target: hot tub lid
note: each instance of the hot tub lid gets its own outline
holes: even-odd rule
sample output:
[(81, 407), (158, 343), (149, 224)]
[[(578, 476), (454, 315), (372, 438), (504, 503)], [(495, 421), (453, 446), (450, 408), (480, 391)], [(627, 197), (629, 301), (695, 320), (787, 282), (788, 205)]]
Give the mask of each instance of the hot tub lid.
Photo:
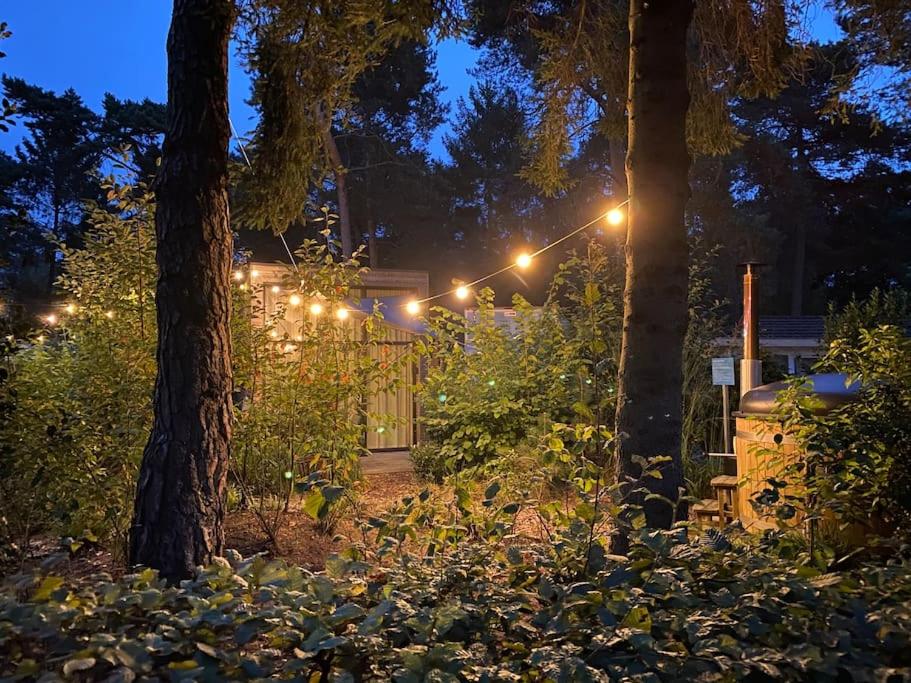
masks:
[[(818, 406), (813, 412), (817, 414), (825, 414), (838, 407), (854, 400), (858, 395), (860, 388), (860, 382), (849, 383), (847, 376), (842, 373), (825, 373), (806, 376), (804, 379), (806, 388), (820, 400)], [(777, 395), (788, 387), (788, 382), (781, 381), (758, 386), (748, 392), (741, 398), (739, 414), (744, 415), (769, 415), (775, 411)]]

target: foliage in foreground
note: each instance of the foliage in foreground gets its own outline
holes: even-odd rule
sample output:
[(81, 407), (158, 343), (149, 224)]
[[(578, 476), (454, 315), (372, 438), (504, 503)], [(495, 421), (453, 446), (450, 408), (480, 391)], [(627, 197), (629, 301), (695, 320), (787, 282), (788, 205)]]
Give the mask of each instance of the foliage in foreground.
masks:
[(461, 544), (443, 557), (382, 567), (351, 560), (333, 559), (324, 575), (234, 554), (177, 587), (168, 587), (148, 570), (114, 581), (102, 576), (81, 587), (68, 586), (58, 577), (25, 577), (0, 597), (0, 675), (15, 681), (48, 673), (84, 680), (130, 680), (146, 676), (201, 680), (291, 678), (295, 680), (516, 681), (684, 680), (799, 679), (886, 680), (911, 675), (911, 573), (903, 561), (830, 575), (775, 558), (768, 548), (740, 545), (721, 552), (681, 541), (680, 532), (642, 532), (633, 557), (580, 575), (557, 560), (553, 549), (479, 542)]
[[(101, 575), (75, 586), (54, 575), (13, 577), (0, 594), (0, 678), (18, 679), (62, 676), (84, 680), (158, 678), (205, 680), (286, 679), (312, 681), (539, 681), (808, 679), (881, 680), (911, 675), (911, 566), (900, 555), (887, 564), (855, 564), (851, 569), (834, 574), (795, 537), (784, 535), (689, 538), (684, 524), (668, 531), (646, 529), (636, 506), (619, 507), (608, 469), (586, 456), (591, 441), (603, 438), (586, 425), (560, 425), (545, 437), (539, 479), (558, 478), (573, 489), (564, 501), (537, 501), (523, 488), (516, 497), (495, 480), (482, 493), (465, 477), (456, 482), (452, 498), (427, 491), (404, 499), (383, 517), (369, 517), (360, 523), (361, 536), (320, 573), (232, 553), (178, 586), (166, 586), (148, 569), (115, 581)], [(606, 555), (604, 539), (610, 519), (633, 541), (628, 558)], [(519, 531), (530, 522), (543, 529), (540, 543)], [(654, 459), (644, 476), (661, 477), (661, 459)]]

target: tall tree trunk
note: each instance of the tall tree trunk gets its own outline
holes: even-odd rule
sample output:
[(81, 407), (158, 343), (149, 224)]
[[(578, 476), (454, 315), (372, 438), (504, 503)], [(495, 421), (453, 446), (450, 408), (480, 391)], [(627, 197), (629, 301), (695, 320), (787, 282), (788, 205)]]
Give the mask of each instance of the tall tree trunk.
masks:
[[(674, 460), (662, 469), (662, 479), (646, 477), (640, 484), (676, 502), (683, 481), (681, 455), (682, 394), (682, 354), (687, 322), (688, 252), (684, 210), (689, 197), (688, 174), (690, 163), (685, 131), (688, 106), (686, 37), (693, 10), (693, 0), (630, 0), (629, 130), (626, 166), (630, 198), (626, 255), (626, 274), (623, 330), (616, 419), (619, 482), (640, 478), (643, 470), (633, 457), (669, 456)], [(638, 484), (625, 489), (626, 502), (642, 504), (649, 527), (667, 528), (673, 523), (676, 509), (655, 499), (646, 501), (641, 493), (630, 493)], [(622, 552), (627, 539), (618, 534), (613, 547)]]
[(322, 128), (323, 142), (333, 167), (333, 172), (336, 186), (339, 215), (339, 228), (343, 254), (345, 258), (350, 258), (353, 253), (353, 242), (350, 215), (349, 200), (346, 179), (346, 169), (344, 165), (335, 139), (331, 130), (331, 122), (328, 117), (322, 116)]
[(232, 262), (232, 242), (228, 212), (228, 170), (227, 47), (234, 13), (232, 0), (175, 0), (168, 42), (168, 89), (167, 126), (161, 165), (155, 185), (158, 280), (157, 287), (158, 363), (152, 432), (145, 449), (139, 476), (130, 543), (130, 562), (156, 568), (171, 581), (189, 576), (196, 565), (208, 563), (223, 551), (224, 502), (231, 427), (230, 271)]

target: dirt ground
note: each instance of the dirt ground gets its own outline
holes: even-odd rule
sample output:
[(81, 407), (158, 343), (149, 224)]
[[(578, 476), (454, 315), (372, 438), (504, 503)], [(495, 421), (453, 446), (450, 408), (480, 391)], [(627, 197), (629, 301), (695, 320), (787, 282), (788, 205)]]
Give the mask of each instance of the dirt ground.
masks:
[[(62, 553), (57, 538), (39, 538), (32, 541), (24, 562), (0, 567), (0, 577), (40, 568), (60, 574), (77, 581), (99, 573), (106, 573), (116, 577), (125, 571), (123, 560), (106, 549), (95, 546), (85, 546), (73, 554)], [(344, 547), (344, 537), (355, 536), (355, 524), (349, 519), (343, 519), (335, 533), (326, 534), (317, 530), (315, 522), (306, 513), (299, 509), (300, 501), (296, 500), (284, 520), (278, 538), (280, 552), (276, 554), (289, 562), (315, 570), (323, 569), (327, 557)], [(423, 486), (412, 473), (395, 473), (391, 474), (370, 474), (359, 483), (358, 507), (361, 515), (379, 515), (407, 495), (419, 492)], [(276, 556), (255, 514), (249, 511), (233, 511), (228, 514), (225, 526), (227, 548), (235, 549), (245, 556), (261, 553)]]
[[(326, 534), (319, 531), (311, 517), (299, 509), (300, 500), (296, 500), (287, 515), (278, 535), (279, 556), (289, 562), (315, 570), (323, 569), (327, 557), (343, 548), (346, 538), (354, 536), (356, 532), (351, 513), (342, 519), (334, 533)], [(421, 491), (422, 483), (411, 473), (370, 474), (360, 482), (357, 500), (360, 516), (379, 515), (406, 496)], [(244, 556), (260, 553), (274, 554), (268, 539), (254, 512), (238, 511), (229, 515), (226, 521), (226, 546), (235, 549)]]

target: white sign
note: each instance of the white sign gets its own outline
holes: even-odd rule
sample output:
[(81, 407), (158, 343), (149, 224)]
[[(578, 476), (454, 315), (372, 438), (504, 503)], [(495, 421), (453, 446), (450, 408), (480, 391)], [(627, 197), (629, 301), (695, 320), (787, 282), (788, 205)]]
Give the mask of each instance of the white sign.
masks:
[(720, 386), (735, 386), (734, 357), (721, 357), (712, 359), (712, 377), (713, 385)]

